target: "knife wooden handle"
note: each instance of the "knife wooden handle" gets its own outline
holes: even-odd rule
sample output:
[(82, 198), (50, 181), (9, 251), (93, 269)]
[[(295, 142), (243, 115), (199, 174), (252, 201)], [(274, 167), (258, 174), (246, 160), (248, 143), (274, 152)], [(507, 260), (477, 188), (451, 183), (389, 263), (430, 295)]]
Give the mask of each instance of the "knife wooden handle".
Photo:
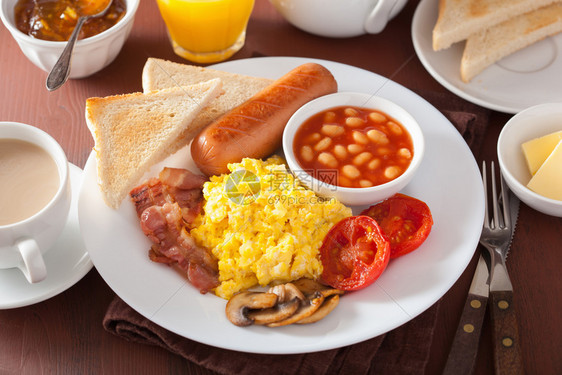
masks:
[(482, 325), (485, 315), (487, 301), (486, 297), (469, 293), (461, 316), (443, 374), (446, 375), (453, 375), (472, 374), (477, 354), (481, 332)]
[(508, 374), (512, 375), (524, 373), (521, 354), (519, 333), (517, 320), (513, 306), (513, 291), (490, 291), (491, 313), (491, 318), (493, 327), (493, 343), (495, 355), (495, 375)]

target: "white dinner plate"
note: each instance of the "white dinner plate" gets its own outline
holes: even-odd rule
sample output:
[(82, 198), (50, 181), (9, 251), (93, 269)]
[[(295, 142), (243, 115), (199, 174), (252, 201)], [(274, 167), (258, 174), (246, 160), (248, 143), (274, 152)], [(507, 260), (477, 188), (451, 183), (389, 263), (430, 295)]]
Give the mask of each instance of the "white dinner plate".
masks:
[(414, 14), (412, 28), (412, 37), (415, 50), (419, 58), (426, 69), (434, 78), (446, 88), (457, 95), (471, 102), (487, 108), (507, 113), (516, 113), (528, 107), (547, 102), (562, 101), (562, 34), (547, 38), (512, 54), (490, 66), (466, 84), (462, 81), (460, 75), (460, 63), (464, 47), (464, 42), (456, 43), (447, 49), (435, 52), (432, 47), (432, 33), (438, 14), (438, 0), (421, 0)]
[[(467, 145), (454, 127), (439, 111), (413, 92), (383, 77), (358, 68), (329, 61), (286, 57), (265, 57), (216, 64), (215, 69), (276, 79), (298, 65), (311, 61), (321, 63), (332, 72), (338, 82), (340, 90), (367, 92), (379, 95), (400, 104), (418, 120), (426, 138), (426, 153), (416, 177), (403, 192), (427, 202), (432, 212), (435, 224), (429, 237), (417, 251), (392, 261), (376, 283), (365, 289), (345, 295), (338, 306), (328, 317), (317, 323), (309, 325), (294, 325), (272, 329), (263, 326), (237, 327), (230, 323), (225, 316), (226, 301), (212, 294), (202, 295), (183, 278), (169, 267), (150, 261), (148, 257), (149, 241), (142, 232), (132, 203), (127, 199), (117, 211), (105, 205), (96, 182), (96, 158), (91, 154), (85, 166), (85, 178), (79, 201), (79, 220), (85, 242), (95, 266), (108, 285), (131, 307), (155, 323), (182, 336), (213, 346), (246, 352), (284, 354), (319, 351), (356, 343), (385, 333), (409, 321), (430, 307), (445, 294), (463, 272), (475, 251), (480, 235), (484, 211), (483, 189), (477, 165)], [(186, 148), (151, 169), (147, 175), (156, 175), (164, 165), (196, 170)]]
[(30, 284), (19, 269), (15, 268), (0, 270), (0, 309), (6, 309), (26, 306), (41, 302), (61, 293), (71, 287), (90, 271), (93, 265), (89, 257), (82, 239), (78, 222), (78, 196), (83, 173), (81, 169), (73, 164), (69, 164), (70, 177), (72, 189), (72, 201), (67, 223), (61, 235), (51, 249), (44, 254), (44, 259), (47, 270), (47, 278), (38, 283)]

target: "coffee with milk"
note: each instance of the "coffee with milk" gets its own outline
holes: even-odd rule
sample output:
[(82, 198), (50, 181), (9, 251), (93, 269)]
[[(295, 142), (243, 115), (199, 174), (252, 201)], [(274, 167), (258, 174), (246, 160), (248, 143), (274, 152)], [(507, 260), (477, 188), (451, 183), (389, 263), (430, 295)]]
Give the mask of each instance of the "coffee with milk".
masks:
[(29, 218), (45, 207), (55, 195), (59, 187), (59, 175), (57, 165), (51, 156), (42, 148), (29, 142), (17, 139), (0, 139), (0, 187), (0, 225), (12, 224)]

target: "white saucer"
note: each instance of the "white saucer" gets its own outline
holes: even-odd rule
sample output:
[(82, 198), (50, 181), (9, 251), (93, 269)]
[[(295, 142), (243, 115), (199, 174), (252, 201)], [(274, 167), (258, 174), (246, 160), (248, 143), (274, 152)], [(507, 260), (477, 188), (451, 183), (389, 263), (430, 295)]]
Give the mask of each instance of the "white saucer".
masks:
[(460, 63), (464, 46), (464, 42), (457, 43), (445, 50), (434, 52), (432, 46), (432, 31), (436, 21), (438, 12), (438, 0), (421, 0), (415, 12), (412, 24), (412, 38), (415, 50), (420, 60), (428, 72), (441, 84), (451, 92), (473, 103), (490, 109), (513, 114), (527, 108), (541, 103), (562, 101), (562, 73), (562, 34), (549, 37), (526, 48), (522, 49), (490, 66), (468, 83), (462, 81), (460, 75)]
[(60, 237), (55, 244), (44, 256), (47, 272), (47, 279), (35, 284), (30, 284), (18, 268), (0, 270), (0, 309), (16, 308), (33, 304), (46, 300), (64, 291), (72, 286), (90, 271), (93, 266), (82, 239), (78, 221), (77, 205), (83, 171), (78, 167), (69, 162), (70, 175), (72, 190), (72, 201), (67, 224)]

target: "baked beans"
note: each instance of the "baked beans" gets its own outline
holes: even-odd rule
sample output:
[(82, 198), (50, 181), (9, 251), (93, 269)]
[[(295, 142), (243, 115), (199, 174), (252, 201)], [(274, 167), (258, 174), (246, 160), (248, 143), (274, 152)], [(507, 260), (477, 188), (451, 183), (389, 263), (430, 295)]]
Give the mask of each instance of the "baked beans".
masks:
[(358, 188), (376, 186), (390, 181), (398, 177), (408, 168), (413, 156), (413, 143), (410, 135), (400, 123), (386, 114), (377, 110), (352, 106), (342, 106), (328, 109), (313, 116), (303, 123), (296, 133), (293, 145), (295, 154), (299, 163), (303, 170), (315, 175), (314, 177), (328, 183), (334, 183), (333, 174), (329, 177), (330, 181), (322, 178), (327, 170), (335, 171), (337, 186)]

